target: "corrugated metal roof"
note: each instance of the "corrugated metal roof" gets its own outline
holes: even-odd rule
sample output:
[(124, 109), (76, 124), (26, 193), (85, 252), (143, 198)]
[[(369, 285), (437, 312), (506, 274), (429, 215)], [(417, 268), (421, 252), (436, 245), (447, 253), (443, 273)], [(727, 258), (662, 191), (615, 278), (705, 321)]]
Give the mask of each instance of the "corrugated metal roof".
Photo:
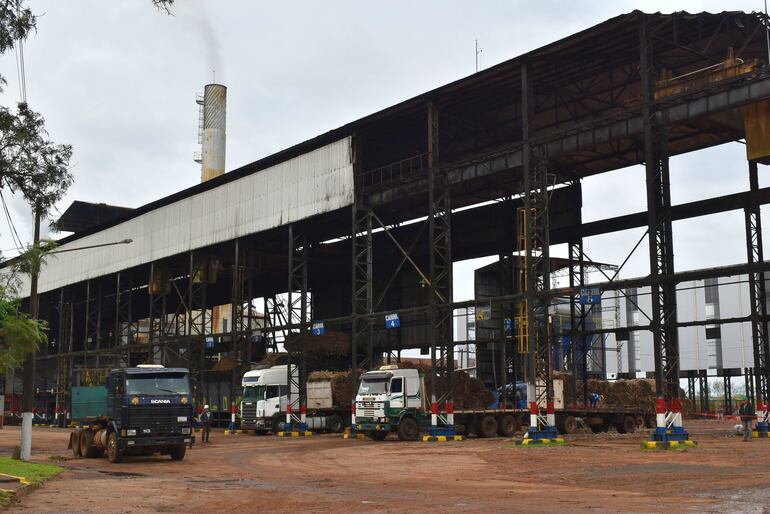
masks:
[(481, 87), (504, 75), (517, 75), (519, 63), (542, 59), (569, 49), (585, 51), (582, 47), (592, 41), (605, 45), (610, 43), (605, 39), (607, 34), (614, 33), (625, 45), (638, 46), (638, 34), (636, 30), (622, 30), (636, 23), (642, 15), (653, 21), (667, 21), (673, 18), (700, 19), (713, 24), (732, 16), (747, 16), (760, 17), (762, 13), (746, 13), (739, 11), (708, 12), (692, 13), (681, 11), (665, 14), (658, 12), (649, 14), (636, 10), (612, 18), (579, 32), (513, 58), (469, 76), (457, 80), (381, 110), (232, 171), (214, 179), (191, 187), (139, 207), (131, 213), (82, 233), (63, 238), (61, 242), (66, 243), (174, 202), (220, 186), (249, 174), (255, 173), (266, 168), (344, 137), (353, 135), (358, 129), (386, 118), (411, 110), (422, 109), (428, 99), (447, 96), (459, 92), (466, 94), (476, 87)]

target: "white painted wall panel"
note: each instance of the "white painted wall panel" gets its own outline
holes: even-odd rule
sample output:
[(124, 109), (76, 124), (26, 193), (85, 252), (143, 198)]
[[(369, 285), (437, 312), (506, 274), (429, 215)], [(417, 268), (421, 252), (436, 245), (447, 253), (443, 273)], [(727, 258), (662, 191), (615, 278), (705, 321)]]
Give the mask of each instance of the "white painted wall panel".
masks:
[[(64, 245), (60, 250), (133, 239), (134, 243), (58, 254), (52, 257), (40, 273), (39, 288), (43, 292), (166, 257), (283, 225), (351, 205), (354, 198), (354, 184), (350, 137), (339, 141), (212, 189), (159, 208), (122, 223)], [(22, 288), (24, 297), (28, 294), (26, 285)]]

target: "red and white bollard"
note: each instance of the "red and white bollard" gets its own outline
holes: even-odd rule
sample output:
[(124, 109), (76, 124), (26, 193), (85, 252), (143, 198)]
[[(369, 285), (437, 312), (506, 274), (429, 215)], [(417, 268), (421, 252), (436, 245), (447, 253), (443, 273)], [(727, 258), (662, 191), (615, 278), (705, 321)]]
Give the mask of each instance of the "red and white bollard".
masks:
[(555, 419), (555, 409), (553, 401), (547, 401), (546, 418), (546, 422), (549, 427), (553, 427), (556, 426)]
[(353, 401), (351, 405), (351, 432), (354, 432), (356, 428), (356, 410), (355, 401)]
[(438, 425), (438, 403), (434, 401), (431, 404), (431, 427), (435, 429)]
[(235, 402), (231, 402), (231, 420), (229, 429), (232, 431), (236, 430), (236, 414), (237, 410)]
[(446, 402), (447, 426), (454, 427), (454, 407), (453, 402)]
[(536, 401), (532, 401), (530, 404), (530, 429), (536, 431), (538, 428), (538, 418), (539, 410), (538, 405)]
[(287, 399), (286, 412), (286, 427), (285, 425), (284, 431), (289, 431), (291, 430), (292, 420), (292, 406), (290, 402), (290, 399)]
[(656, 428), (661, 429), (666, 429), (666, 404), (664, 398), (656, 398)]

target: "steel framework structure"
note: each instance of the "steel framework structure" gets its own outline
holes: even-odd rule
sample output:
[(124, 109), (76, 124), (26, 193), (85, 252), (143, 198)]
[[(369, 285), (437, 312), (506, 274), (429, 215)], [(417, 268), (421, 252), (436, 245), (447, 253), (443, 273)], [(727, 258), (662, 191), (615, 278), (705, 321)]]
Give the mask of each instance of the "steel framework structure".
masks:
[[(68, 388), (81, 379), (73, 373), (75, 365), (96, 369), (148, 361), (190, 366), (199, 401), (210, 400), (212, 382), (227, 382), (228, 400), (237, 398), (237, 376), (268, 348), (277, 349), (282, 338), (309, 332), (313, 320), (350, 334), (353, 389), (360, 369), (371, 369), (403, 348), (426, 348), (434, 377), (441, 376), (449, 386), (442, 392), (431, 390), (432, 432), (452, 434), (454, 342), (451, 325), (453, 309), (476, 305), (476, 301), (453, 302), (452, 263), (493, 254), (510, 263), (511, 289), (501, 287), (499, 296), (483, 299), (500, 318), (493, 340), (501, 348), (500, 373), (507, 383), (525, 369), (530, 391), (530, 437), (554, 437), (551, 305), (559, 297), (570, 301), (570, 348), (567, 359), (578, 401), (587, 401), (587, 335), (645, 329), (653, 332), (658, 404), (657, 440), (688, 439), (680, 418), (678, 332), (676, 285), (684, 280), (749, 273), (752, 311), (750, 319), (709, 319), (709, 324), (751, 321), (754, 346), (754, 389), (764, 417), (768, 400), (768, 340), (764, 274), (770, 267), (761, 254), (760, 206), (770, 203), (770, 188), (759, 188), (756, 161), (749, 163), (751, 188), (746, 192), (672, 206), (669, 157), (746, 137), (744, 128), (729, 115), (770, 98), (763, 15), (742, 13), (649, 15), (635, 11), (345, 126), (196, 189), (161, 201), (172, 202), (345, 137), (352, 137), (351, 157), (355, 179), (352, 206), (207, 247), (193, 250), (40, 295), (57, 337), (53, 351), (39, 360), (57, 362), (55, 403), (66, 406)], [(587, 329), (587, 310), (577, 299), (585, 282), (583, 238), (645, 226), (649, 245), (650, 276), (591, 284), (603, 291), (650, 286), (653, 300), (651, 322), (646, 326)], [(672, 221), (737, 209), (746, 212), (747, 263), (723, 268), (674, 272)], [(645, 168), (647, 211), (586, 223), (581, 222), (581, 178), (640, 163)], [(569, 244), (569, 287), (551, 288), (551, 245)], [(304, 422), (305, 354), (290, 355), (296, 365), (299, 397), (291, 399), (290, 425)], [(214, 325), (214, 306), (229, 305), (230, 327), (220, 333)], [(384, 329), (385, 314), (399, 314), (402, 328)], [(265, 309), (257, 331), (253, 304), (261, 298)]]

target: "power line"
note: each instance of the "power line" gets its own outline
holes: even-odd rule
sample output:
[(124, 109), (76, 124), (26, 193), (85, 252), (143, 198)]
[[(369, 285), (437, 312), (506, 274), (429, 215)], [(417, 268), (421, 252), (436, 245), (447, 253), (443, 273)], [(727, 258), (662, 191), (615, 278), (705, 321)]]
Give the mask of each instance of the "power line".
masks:
[[(19, 37), (16, 45), (18, 49), (17, 56), (17, 71), (19, 75), (20, 99), (21, 103), (26, 103), (27, 101), (26, 79), (25, 74), (24, 51), (23, 44), (23, 38)], [(21, 2), (17, 2), (17, 18), (21, 18)]]
[(0, 199), (2, 202), (3, 210), (5, 214), (6, 219), (11, 230), (11, 234), (13, 241), (17, 248), (20, 253), (23, 252), (23, 244), (21, 239), (19, 236), (12, 219), (3, 194), (2, 193), (2, 189), (0, 189)]

